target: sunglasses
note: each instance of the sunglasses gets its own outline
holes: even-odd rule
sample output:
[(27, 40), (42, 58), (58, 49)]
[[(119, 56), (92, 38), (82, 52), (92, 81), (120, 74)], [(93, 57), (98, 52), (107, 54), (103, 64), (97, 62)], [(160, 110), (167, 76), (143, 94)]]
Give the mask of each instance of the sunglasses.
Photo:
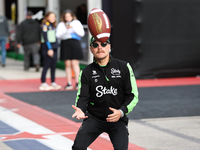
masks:
[[(100, 45), (97, 43), (93, 43), (90, 45), (94, 48), (96, 48)], [(106, 43), (101, 43), (102, 48), (103, 47), (106, 47), (108, 42), (104, 42)]]

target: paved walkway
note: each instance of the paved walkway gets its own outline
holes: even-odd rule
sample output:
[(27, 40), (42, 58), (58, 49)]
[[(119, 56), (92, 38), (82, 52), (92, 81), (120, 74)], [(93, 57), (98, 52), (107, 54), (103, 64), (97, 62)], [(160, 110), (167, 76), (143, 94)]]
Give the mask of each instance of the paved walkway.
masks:
[[(5, 90), (8, 93), (9, 89), (4, 90), (0, 90), (0, 146), (0, 150), (13, 150), (11, 149), (20, 150), (36, 150), (33, 148), (45, 150), (54, 149), (60, 150), (65, 149), (71, 149), (69, 148), (63, 148), (67, 145), (71, 145), (75, 134), (80, 124), (67, 119), (42, 109), (38, 107), (29, 105), (4, 94)], [(140, 150), (148, 149), (149, 150), (200, 150), (200, 116), (193, 116), (191, 117), (156, 118), (152, 119), (130, 120), (129, 126), (130, 138), (130, 144), (129, 149)], [(30, 91), (39, 87), (41, 72), (35, 72), (35, 68), (31, 68), (28, 72), (23, 70), (23, 61), (18, 61), (8, 58), (7, 61), (7, 65), (4, 69), (0, 66), (0, 89), (4, 89), (1, 86), (5, 85), (5, 81), (12, 82), (18, 80), (33, 80), (34, 82), (38, 82)], [(98, 150), (105, 146), (103, 149), (111, 149), (111, 145), (109, 145), (108, 136), (104, 134), (102, 134), (99, 144), (98, 142), (90, 147), (90, 149)], [(65, 71), (57, 69), (56, 76), (59, 82), (63, 81), (65, 78)], [(30, 144), (36, 144), (40, 143), (40, 148), (34, 146)], [(27, 145), (27, 147), (19, 147), (20, 143), (23, 145)], [(5, 138), (11, 138), (11, 140), (3, 141)], [(73, 127), (70, 132), (70, 127), (67, 128), (67, 125)], [(55, 141), (61, 144), (54, 144)], [(66, 84), (62, 82), (63, 87)], [(15, 140), (20, 138), (24, 140)], [(32, 141), (34, 143), (28, 143)]]

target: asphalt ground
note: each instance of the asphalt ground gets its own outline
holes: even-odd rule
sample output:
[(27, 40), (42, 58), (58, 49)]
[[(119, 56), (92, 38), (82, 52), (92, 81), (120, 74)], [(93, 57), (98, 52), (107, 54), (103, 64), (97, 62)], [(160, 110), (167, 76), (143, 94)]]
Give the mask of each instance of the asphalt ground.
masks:
[[(128, 115), (130, 119), (128, 129), (129, 127), (129, 135), (130, 143), (134, 144), (149, 150), (199, 150), (200, 148), (200, 81), (199, 77), (195, 77), (190, 80), (179, 78), (175, 79), (137, 80), (137, 83), (143, 82), (143, 86), (139, 86), (139, 102), (132, 112)], [(23, 62), (11, 59), (7, 59), (7, 65), (4, 69), (0, 67), (0, 92), (24, 102), (33, 106), (37, 106), (59, 116), (70, 119), (73, 122), (77, 120), (72, 120), (71, 116), (73, 112), (71, 105), (75, 103), (76, 91), (66, 91), (63, 89), (59, 91), (42, 92), (38, 90), (40, 82), (41, 71), (36, 73), (34, 68), (32, 68), (27, 72), (23, 71)], [(63, 86), (66, 84), (65, 79), (65, 74), (63, 70), (57, 70), (56, 76), (58, 77), (57, 81)], [(4, 142), (0, 142), (0, 149), (5, 150), (10, 150), (11, 148)], [(2, 99), (0, 99), (0, 103), (4, 103)], [(50, 78), (48, 74), (46, 78)], [(152, 82), (154, 84), (147, 85)], [(166, 84), (160, 84), (161, 82)]]
[[(136, 119), (159, 118), (173, 117), (196, 116), (200, 116), (200, 85), (194, 85), (192, 86), (182, 86), (162, 87), (158, 87), (138, 88), (139, 94), (139, 102), (138, 104), (129, 115), (128, 114), (129, 119)], [(50, 111), (74, 121), (78, 120), (71, 118), (73, 111), (71, 105), (75, 103), (77, 91), (53, 91), (51, 92), (35, 92), (13, 93), (5, 93), (8, 95), (27, 103), (38, 106), (46, 110)]]

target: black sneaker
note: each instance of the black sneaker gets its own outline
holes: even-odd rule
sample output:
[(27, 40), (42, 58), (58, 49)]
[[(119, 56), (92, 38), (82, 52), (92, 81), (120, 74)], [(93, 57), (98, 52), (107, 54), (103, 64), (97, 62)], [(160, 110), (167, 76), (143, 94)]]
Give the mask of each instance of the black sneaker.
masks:
[(34, 67), (36, 68), (36, 72), (39, 72), (40, 68), (40, 67), (41, 66), (37, 65)]
[(71, 84), (67, 84), (67, 86), (65, 86), (65, 89), (68, 90), (73, 89), (73, 86)]

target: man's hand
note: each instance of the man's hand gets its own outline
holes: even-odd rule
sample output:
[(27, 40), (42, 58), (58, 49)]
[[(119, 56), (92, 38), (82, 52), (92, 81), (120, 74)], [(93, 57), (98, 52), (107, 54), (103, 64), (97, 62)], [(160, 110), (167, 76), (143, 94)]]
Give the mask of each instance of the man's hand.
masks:
[(79, 108), (73, 105), (72, 104), (72, 108), (76, 111), (75, 112), (72, 116), (72, 118), (75, 118), (75, 116), (77, 120), (78, 118), (78, 120), (87, 118), (89, 117), (84, 115), (86, 114)]
[(20, 48), (21, 46), (21, 44), (17, 44), (17, 48)]
[(121, 114), (120, 110), (119, 110), (109, 107), (109, 108), (113, 113), (109, 115), (108, 114), (108, 118), (106, 118), (107, 122), (116, 122), (121, 118)]
[(54, 52), (51, 48), (50, 50), (48, 50), (47, 54), (49, 55), (47, 56), (53, 57), (54, 53)]

